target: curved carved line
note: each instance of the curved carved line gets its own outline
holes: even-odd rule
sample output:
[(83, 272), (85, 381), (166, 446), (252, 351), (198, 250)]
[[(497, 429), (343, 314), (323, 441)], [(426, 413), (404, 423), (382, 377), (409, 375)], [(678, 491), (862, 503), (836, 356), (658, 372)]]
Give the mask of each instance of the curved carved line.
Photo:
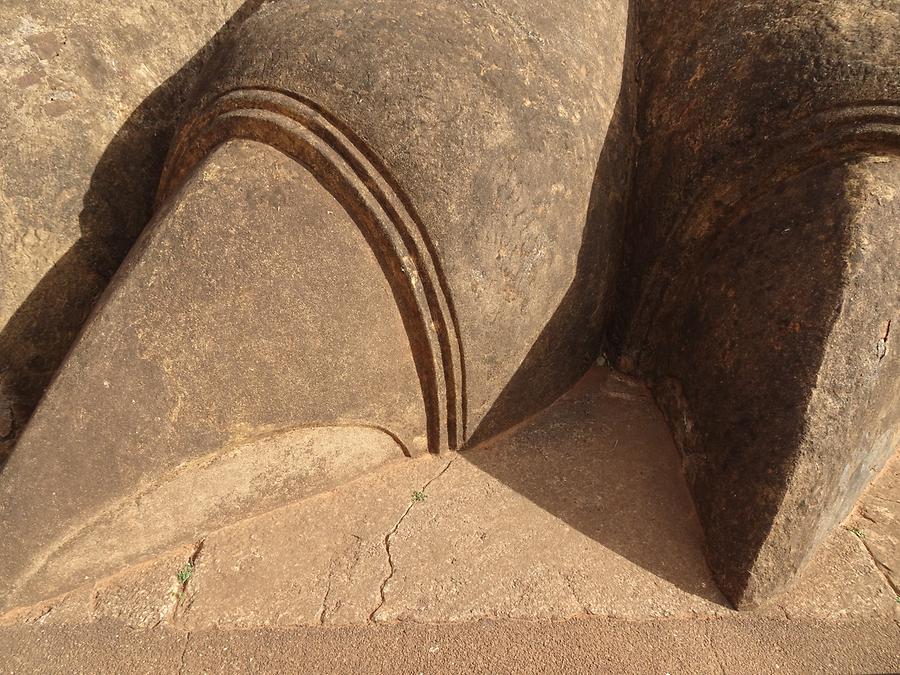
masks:
[(303, 165), (338, 200), (359, 227), (376, 256), (394, 292), (410, 342), (425, 402), (429, 451), (454, 450), (463, 439), (465, 404), (461, 387), (463, 371), (461, 348), (452, 304), (427, 238), (403, 200), (363, 151), (318, 110), (293, 95), (264, 89), (237, 89), (220, 96), (183, 128), (172, 148), (162, 176), (157, 197), (158, 208), (181, 186), (199, 162), (220, 144), (236, 138), (266, 143)]
[[(767, 142), (774, 151), (744, 172), (738, 189), (729, 189), (725, 178), (742, 172), (732, 170), (739, 159), (722, 160), (692, 182), (703, 187), (709, 176), (714, 176), (712, 182), (701, 194), (699, 189), (687, 200), (673, 219), (673, 225), (668, 231), (652, 271), (647, 278), (658, 280), (645, 290), (645, 297), (631, 322), (632, 330), (637, 327), (641, 334), (636, 342), (634, 333), (627, 341), (629, 353), (639, 353), (660, 311), (668, 285), (663, 279), (679, 276), (676, 271), (668, 275), (660, 274), (661, 267), (676, 261), (680, 269), (692, 258), (690, 251), (704, 241), (711, 232), (701, 231), (691, 225), (698, 222), (719, 220), (726, 211), (733, 211), (758, 199), (780, 182), (815, 167), (844, 160), (860, 152), (874, 152), (900, 154), (900, 105), (880, 102), (876, 104), (855, 104), (836, 106), (810, 114)], [(681, 247), (678, 256), (671, 254), (676, 247)]]
[[(266, 109), (291, 115), (293, 110), (277, 108), (277, 98), (283, 96), (301, 105), (300, 118), (294, 117), (295, 121), (304, 123), (303, 110), (309, 108), (326, 120), (338, 134), (333, 134), (327, 126), (315, 129), (366, 181), (367, 185), (396, 226), (408, 249), (414, 257), (417, 268), (427, 273), (421, 274), (433, 322), (442, 327), (438, 332), (447, 385), (448, 419), (448, 436), (450, 447), (456, 448), (465, 437), (466, 421), (464, 356), (455, 310), (450, 292), (426, 229), (418, 217), (409, 200), (372, 150), (349, 129), (313, 102), (281, 89), (256, 88), (232, 90), (226, 95), (251, 97), (250, 105), (260, 105)], [(274, 95), (276, 105), (267, 99), (266, 94)], [(358, 155), (365, 161), (359, 163)]]
[[(354, 148), (362, 154), (374, 168), (374, 174), (389, 186), (387, 196), (398, 199), (404, 219), (411, 219), (416, 227), (408, 228), (421, 238), (425, 252), (424, 263), (433, 271), (438, 283), (437, 302), (445, 308), (441, 310), (441, 316), (433, 320), (439, 321), (449, 314), (450, 322), (445, 322), (448, 330), (441, 335), (450, 334), (447, 346), (442, 345), (442, 350), (448, 350), (448, 359), (444, 362), (452, 365), (446, 381), (454, 383), (450, 388), (458, 393), (455, 408), (457, 424), (453, 425), (456, 435), (451, 434), (451, 447), (457, 447), (465, 438), (467, 425), (466, 384), (465, 355), (454, 302), (437, 254), (427, 230), (405, 192), (375, 152), (349, 127), (313, 101), (283, 89), (257, 86), (254, 91), (271, 92), (292, 98), (313, 109), (325, 118), (349, 140)], [(452, 442), (455, 436), (456, 443)]]

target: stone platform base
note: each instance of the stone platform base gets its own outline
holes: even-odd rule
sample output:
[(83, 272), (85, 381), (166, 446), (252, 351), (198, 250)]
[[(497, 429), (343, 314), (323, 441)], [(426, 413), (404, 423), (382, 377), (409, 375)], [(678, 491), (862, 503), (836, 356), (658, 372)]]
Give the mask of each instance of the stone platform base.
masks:
[[(194, 545), (181, 547), (60, 597), (6, 613), (0, 623), (11, 627), (93, 625), (111, 621), (130, 628), (167, 626), (180, 630), (372, 624), (390, 622), (439, 623), (494, 619), (564, 620), (589, 616), (620, 619), (738, 619), (713, 581), (704, 561), (702, 534), (681, 476), (679, 457), (660, 414), (644, 387), (615, 373), (597, 367), (554, 405), (489, 443), (464, 453), (396, 460), (341, 486), (208, 533)], [(877, 480), (855, 515), (833, 536), (788, 591), (751, 616), (803, 621), (840, 619), (893, 621), (900, 616), (897, 591), (900, 467), (895, 463)]]
[(852, 673), (897, 672), (900, 668), (900, 630), (892, 620), (861, 620), (850, 622), (787, 621), (742, 615), (714, 620), (699, 619), (630, 621), (593, 618), (552, 621), (488, 620), (439, 625), (410, 623), (334, 627), (260, 628), (244, 630), (205, 629), (193, 632), (168, 627), (151, 630), (130, 630), (116, 623), (48, 627), (24, 626), (0, 628), (0, 652), (4, 657), (3, 672), (28, 673), (259, 673), (491, 673), (738, 673)]

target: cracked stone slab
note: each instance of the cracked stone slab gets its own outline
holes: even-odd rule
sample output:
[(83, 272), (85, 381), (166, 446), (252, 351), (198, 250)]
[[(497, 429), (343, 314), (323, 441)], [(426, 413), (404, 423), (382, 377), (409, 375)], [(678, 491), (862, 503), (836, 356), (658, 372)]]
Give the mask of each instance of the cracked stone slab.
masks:
[[(416, 504), (427, 499), (427, 490), (429, 486), (444, 475), (452, 464), (455, 456), (447, 461), (439, 473), (422, 486), (421, 490), (414, 491), (411, 496), (412, 500), (390, 532), (385, 536), (384, 543), (385, 552), (388, 563), (388, 573), (380, 585), (379, 590), (380, 602), (370, 616), (373, 620), (377, 618), (386, 601), (386, 588), (393, 578), (396, 570), (392, 549), (392, 543), (393, 539)], [(323, 602), (323, 613), (326, 607)]]
[[(379, 589), (390, 574), (384, 539), (413, 502), (413, 495), (447, 465), (448, 460), (426, 456), (419, 460), (400, 463), (334, 489), (213, 532), (203, 539), (202, 546), (183, 546), (147, 562), (133, 566), (96, 583), (90, 583), (61, 596), (7, 613), (0, 618), (0, 625), (28, 624), (55, 625), (115, 620), (135, 628), (147, 628), (162, 623), (189, 628), (214, 625), (304, 625), (337, 622), (366, 622), (380, 602)], [(190, 559), (193, 563), (187, 583), (179, 583), (178, 574)]]
[(182, 600), (177, 575), (192, 554), (192, 546), (182, 546), (145, 563), (132, 566), (121, 572), (95, 583), (87, 583), (70, 592), (30, 606), (18, 608), (0, 616), (0, 626), (22, 625), (57, 626), (115, 621), (129, 628), (149, 628), (171, 620)]
[(840, 619), (865, 616), (889, 618), (900, 617), (899, 607), (895, 594), (884, 581), (856, 535), (844, 528), (837, 528), (824, 543), (820, 551), (784, 593), (776, 597), (759, 612), (773, 616), (778, 616), (826, 619)]
[[(209, 533), (201, 544), (179, 548), (62, 597), (6, 614), (0, 624), (53, 626), (114, 621), (139, 629), (161, 624), (195, 631), (212, 627), (237, 628), (464, 621), (483, 618), (564, 619), (588, 614), (629, 619), (734, 617), (712, 580), (703, 558), (702, 537), (681, 476), (678, 455), (646, 388), (615, 374), (597, 368), (555, 404), (491, 443), (462, 453), (396, 461), (335, 488)], [(894, 619), (896, 604), (892, 591), (855, 534), (844, 528), (835, 533), (789, 591), (755, 615), (759, 619)], [(860, 513), (897, 499), (896, 462), (866, 494)], [(864, 520), (865, 541), (872, 547), (892, 542), (889, 531)], [(177, 575), (193, 559), (189, 579), (180, 584)], [(896, 569), (896, 561), (886, 548), (881, 563)]]
[(246, 514), (261, 513), (335, 487), (388, 463), (404, 459), (403, 451), (392, 437), (379, 430), (365, 427), (346, 426), (291, 429), (259, 434), (239, 441), (221, 451), (181, 465), (154, 484), (150, 484), (99, 514), (50, 551), (46, 559), (35, 558), (30, 585), (43, 586), (47, 580), (80, 570), (93, 570), (118, 563), (120, 568), (142, 560), (127, 551), (146, 551), (145, 559), (155, 552), (164, 552), (185, 541), (197, 540)]
[(327, 623), (357, 623), (367, 621), (380, 602), (379, 588), (391, 572), (384, 540), (412, 502), (412, 495), (446, 466), (447, 459), (424, 457), (346, 484), (330, 492), (227, 528), (207, 538), (188, 587), (189, 598), (177, 624), (189, 628), (216, 625), (303, 625)]
[(832, 532), (819, 551), (785, 592), (775, 598), (759, 611), (774, 616), (838, 619), (868, 617), (900, 619), (900, 592), (898, 588), (900, 565), (900, 455), (891, 460), (863, 495), (856, 509), (841, 527)]
[(574, 389), (549, 408), (495, 442), (463, 453), (429, 489), (426, 503), (410, 512), (393, 539), (395, 574), (385, 589), (386, 601), (375, 620), (447, 621), (489, 616), (520, 618), (558, 618), (589, 614), (626, 617), (714, 615), (727, 609), (714, 583), (702, 557), (702, 536), (679, 470), (677, 454), (661, 416), (643, 386), (596, 368)]
[(864, 552), (876, 570), (882, 577), (885, 587), (893, 597), (898, 618), (900, 618), (900, 455), (896, 455), (888, 464), (864, 496), (855, 512), (851, 516), (845, 526), (856, 536), (859, 551)]

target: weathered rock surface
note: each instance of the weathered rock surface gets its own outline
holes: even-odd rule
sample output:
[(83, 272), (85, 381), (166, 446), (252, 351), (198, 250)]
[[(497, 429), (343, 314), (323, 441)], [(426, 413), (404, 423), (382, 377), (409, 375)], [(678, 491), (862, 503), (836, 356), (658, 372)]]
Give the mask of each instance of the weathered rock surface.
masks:
[(881, 575), (900, 605), (900, 455), (896, 455), (892, 461), (867, 492), (856, 511), (848, 520), (844, 528), (854, 535), (857, 547), (863, 549), (870, 557), (877, 573)]
[(685, 471), (707, 536), (709, 559), (723, 590), (742, 607), (755, 605), (781, 588), (854, 505), (861, 491), (900, 443), (900, 361), (890, 333), (900, 317), (900, 196), (900, 163), (897, 159), (900, 82), (900, 8), (896, 2), (698, 2), (640, 2), (640, 90), (637, 132), (640, 139), (617, 318), (611, 337), (621, 365), (650, 379), (684, 454)]
[[(220, 520), (226, 512), (235, 518), (261, 506), (297, 497), (297, 483), (330, 453), (345, 453), (341, 461), (360, 471), (394, 454), (424, 450), (424, 417), (418, 380), (400, 314), (374, 254), (347, 213), (302, 167), (271, 148), (241, 141), (220, 148), (182, 189), (178, 203), (161, 212), (114, 281), (97, 317), (91, 322), (27, 428), (1, 477), (3, 568), (20, 572), (7, 578), (7, 602), (39, 594), (102, 573), (195, 535), (195, 529)], [(372, 430), (349, 443), (347, 431), (321, 440), (313, 457), (267, 456), (260, 444), (245, 450), (252, 465), (209, 469), (209, 463), (230, 464), (225, 456), (252, 438), (283, 430), (339, 425)], [(194, 519), (180, 502), (219, 511)], [(240, 477), (256, 485), (234, 492)], [(132, 511), (128, 505), (138, 500), (147, 510)], [(326, 472), (337, 482), (341, 473), (330, 466)], [(377, 430), (390, 426), (394, 437)]]
[[(563, 620), (586, 615), (636, 620), (663, 617), (676, 620), (728, 618), (734, 614), (716, 587), (703, 558), (702, 536), (679, 470), (678, 455), (646, 387), (597, 369), (574, 389), (546, 410), (487, 445), (469, 452), (383, 464), (351, 481), (233, 525), (197, 532), (196, 541), (61, 596), (7, 613), (0, 624), (58, 626), (115, 621), (132, 628), (171, 626), (189, 630), (380, 623), (463, 622), (482, 618)], [(838, 529), (800, 575), (800, 581), (757, 616), (795, 620), (894, 620), (900, 608), (880, 569), (899, 566), (895, 552), (874, 561), (850, 530)], [(882, 478), (862, 501), (866, 511), (881, 503), (897, 477), (893, 472)], [(275, 447), (291, 449), (290, 436), (270, 439)], [(883, 541), (869, 522), (864, 542)], [(141, 507), (152, 515), (158, 508), (151, 503)]]
[[(164, 540), (110, 525), (103, 558), (71, 556), (67, 547), (89, 526), (153, 486), (169, 483), (173, 471), (229, 449), (247, 434), (309, 426), (354, 425), (387, 430), (409, 454), (450, 449), (497, 432), (553, 400), (580, 376), (594, 357), (616, 259), (627, 173), (612, 170), (622, 151), (604, 147), (625, 128), (619, 94), (625, 60), (628, 17), (625, 0), (597, 6), (591, 2), (535, 7), (528, 3), (307, 3), (287, 0), (265, 5), (235, 29), (208, 69), (163, 171), (155, 216), (117, 275), (21, 439), (0, 480), (0, 537), (12, 543), (0, 553), (6, 605), (25, 602), (157, 552)], [(172, 531), (188, 537), (197, 524), (173, 512)], [(598, 159), (605, 150), (609, 157), (598, 179)]]
[[(474, 447), (545, 407), (574, 383), (597, 357), (603, 337), (620, 366), (647, 379), (670, 424), (705, 535), (706, 556), (723, 593), (742, 609), (778, 595), (777, 610), (803, 605), (784, 588), (821, 545), (830, 554), (819, 570), (849, 569), (853, 581), (829, 610), (863, 596), (879, 612), (890, 593), (866, 594), (870, 584), (894, 584), (892, 535), (881, 529), (860, 550), (838, 527), (900, 442), (900, 364), (892, 333), (900, 326), (898, 105), (900, 101), (900, 13), (896, 0), (749, 2), (587, 0), (537, 3), (522, 0), (250, 2), (207, 47), (200, 47), (236, 5), (202, 13), (208, 25), (183, 20), (190, 8), (166, 1), (145, 10), (89, 8), (71, 19), (53, 2), (36, 13), (15, 4), (0, 14), (8, 38), (9, 134), (38, 145), (10, 144), (1, 159), (0, 263), (7, 267), (0, 300), (0, 444), (10, 445), (111, 273), (148, 219), (156, 179), (155, 215), (100, 301), (0, 477), (0, 607), (30, 603), (151, 558), (227, 523), (317, 493), (402, 456), (465, 448), (471, 462), (447, 467), (435, 494), (461, 497), (424, 524), (425, 510), (409, 504), (402, 519), (418, 526), (416, 546), (442, 581), (405, 575), (404, 530), (371, 529), (398, 546), (376, 608), (370, 611), (371, 579), (381, 568), (357, 547), (352, 511), (328, 551), (329, 565), (361, 564), (360, 596), (341, 605), (348, 618), (417, 618), (616, 611), (633, 570), (605, 553), (586, 553), (580, 573), (554, 556), (579, 556), (590, 537), (613, 541), (660, 579), (643, 611), (664, 610), (697, 551), (672, 544), (662, 563), (619, 531), (619, 524), (581, 513), (577, 486), (595, 510), (632, 518), (649, 534), (660, 506), (679, 514), (677, 489), (669, 487), (633, 514), (631, 506), (646, 487), (620, 471), (608, 486), (601, 460), (623, 466), (614, 442), (587, 450), (587, 437), (604, 435), (600, 416), (626, 414), (577, 389), (571, 415), (543, 416), (525, 443), (518, 429), (489, 447)], [(521, 550), (539, 563), (511, 584), (486, 582), (478, 564), (501, 570)], [(221, 568), (217, 600), (237, 617), (254, 603)], [(541, 540), (535, 504), (581, 524)], [(169, 40), (148, 58), (147, 34), (178, 21), (191, 40)], [(472, 514), (464, 496), (487, 473), (482, 496), (512, 509)], [(329, 614), (317, 588), (300, 610), (286, 603), (277, 616)], [(470, 526), (503, 533), (487, 548), (468, 536)], [(591, 577), (613, 574), (615, 591), (595, 589)], [(325, 595), (350, 588), (328, 570)], [(384, 594), (393, 585), (412, 601), (398, 604)], [(277, 564), (296, 573), (284, 551), (271, 550)], [(688, 518), (674, 529), (696, 542)], [(320, 514), (341, 508), (323, 493)], [(397, 470), (419, 478), (421, 460)], [(245, 545), (220, 542), (227, 559)], [(648, 435), (661, 428), (641, 413)], [(185, 116), (169, 146), (183, 99)]]
[[(97, 298), (149, 218), (162, 164), (184, 100), (214, 44), (203, 47), (242, 5), (247, 14), (259, 1), (154, 0), (150, 3), (75, 3), (58, 0), (7, 0), (0, 7), (0, 113), (6, 142), (0, 150), (0, 378), (16, 405), (12, 410), (14, 431), (20, 430), (72, 343)], [(10, 445), (0, 428), (0, 461)]]
[(613, 672), (628, 674), (687, 672), (718, 675), (724, 672), (775, 672), (788, 674), (897, 672), (900, 667), (896, 646), (900, 631), (894, 622), (868, 620), (841, 622), (766, 620), (736, 616), (725, 619), (622, 621), (589, 617), (565, 621), (489, 620), (456, 624), (421, 624), (405, 623), (321, 628), (317, 627), (184, 631), (175, 629), (129, 630), (121, 623), (111, 622), (77, 626), (20, 626), (0, 629), (0, 652), (10, 671), (64, 674), (80, 669), (95, 672), (185, 673), (312, 672), (340, 675), (351, 672), (393, 675), (399, 670), (467, 675), (517, 671), (582, 673)]

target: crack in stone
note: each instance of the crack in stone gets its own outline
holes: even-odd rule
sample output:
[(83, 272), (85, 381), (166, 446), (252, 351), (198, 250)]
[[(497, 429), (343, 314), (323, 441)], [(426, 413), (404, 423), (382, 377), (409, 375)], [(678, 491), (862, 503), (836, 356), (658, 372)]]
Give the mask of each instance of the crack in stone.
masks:
[[(354, 571), (359, 563), (363, 552), (364, 542), (359, 535), (351, 534), (353, 542), (350, 546), (350, 554), (346, 550), (340, 554), (334, 553), (329, 560), (328, 573), (320, 607), (314, 619), (321, 625), (325, 625), (328, 611), (337, 612), (343, 606), (339, 591), (335, 590), (335, 578), (342, 579), (348, 583), (352, 583)], [(338, 596), (330, 603), (333, 594)]]
[[(71, 595), (76, 591), (82, 590), (86, 586), (81, 586), (69, 592), (62, 593), (53, 597), (28, 605), (14, 607), (0, 614), (0, 626), (6, 626), (21, 622), (28, 624), (39, 622), (43, 622), (50, 613), (58, 608), (63, 607), (68, 601)], [(34, 612), (39, 612), (38, 616), (33, 616)]]
[(321, 606), (318, 613), (318, 621), (320, 625), (324, 625), (326, 617), (328, 600), (332, 589), (332, 581), (334, 572), (333, 559), (329, 564), (329, 570), (326, 583), (326, 587), (323, 596)]
[(169, 619), (173, 624), (180, 610), (182, 614), (191, 607), (192, 602), (185, 603), (188, 585), (194, 577), (196, 573), (197, 561), (203, 548), (205, 541), (205, 537), (198, 540), (195, 544), (193, 549), (186, 562), (186, 567), (189, 569), (190, 573), (183, 581), (179, 579), (179, 584), (177, 592), (176, 601), (168, 616)]
[(862, 511), (861, 510), (858, 514), (860, 517), (874, 524), (878, 524), (876, 520), (872, 518)]
[(881, 577), (886, 585), (893, 591), (895, 598), (900, 598), (900, 587), (892, 581), (888, 572), (894, 572), (891, 568), (880, 561), (876, 555), (869, 546), (865, 539), (858, 536), (857, 539), (872, 561), (877, 572)]
[[(378, 604), (369, 616), (369, 621), (375, 621), (375, 617), (379, 610), (381, 610), (386, 601), (386, 587), (393, 577), (395, 572), (395, 568), (391, 551), (391, 540), (398, 530), (404, 520), (418, 501), (413, 499), (406, 508), (394, 526), (385, 536), (383, 541), (389, 569), (387, 576), (382, 580), (379, 590), (380, 599)], [(424, 493), (428, 487), (445, 473), (456, 459), (455, 454), (438, 473), (424, 484), (417, 492)]]
[(574, 581), (569, 574), (559, 574), (565, 582), (572, 597), (575, 601), (582, 613), (588, 615), (592, 615), (593, 613), (584, 601), (579, 596), (576, 590)]
[(50, 614), (54, 611), (55, 607), (51, 605), (46, 608), (39, 616), (34, 619), (33, 623), (42, 624)]
[(100, 606), (100, 591), (99, 586), (97, 583), (92, 590), (90, 602), (90, 606), (88, 610), (90, 616), (94, 619), (96, 619)]
[(180, 665), (178, 673), (179, 675), (183, 675), (184, 670), (186, 663), (186, 654), (188, 649), (189, 643), (191, 636), (191, 631), (186, 631), (185, 639), (180, 659)]
[(727, 671), (722, 661), (721, 654), (718, 648), (714, 637), (712, 633), (712, 622), (707, 622), (707, 639), (709, 640), (710, 650), (713, 655), (722, 675), (726, 675)]

